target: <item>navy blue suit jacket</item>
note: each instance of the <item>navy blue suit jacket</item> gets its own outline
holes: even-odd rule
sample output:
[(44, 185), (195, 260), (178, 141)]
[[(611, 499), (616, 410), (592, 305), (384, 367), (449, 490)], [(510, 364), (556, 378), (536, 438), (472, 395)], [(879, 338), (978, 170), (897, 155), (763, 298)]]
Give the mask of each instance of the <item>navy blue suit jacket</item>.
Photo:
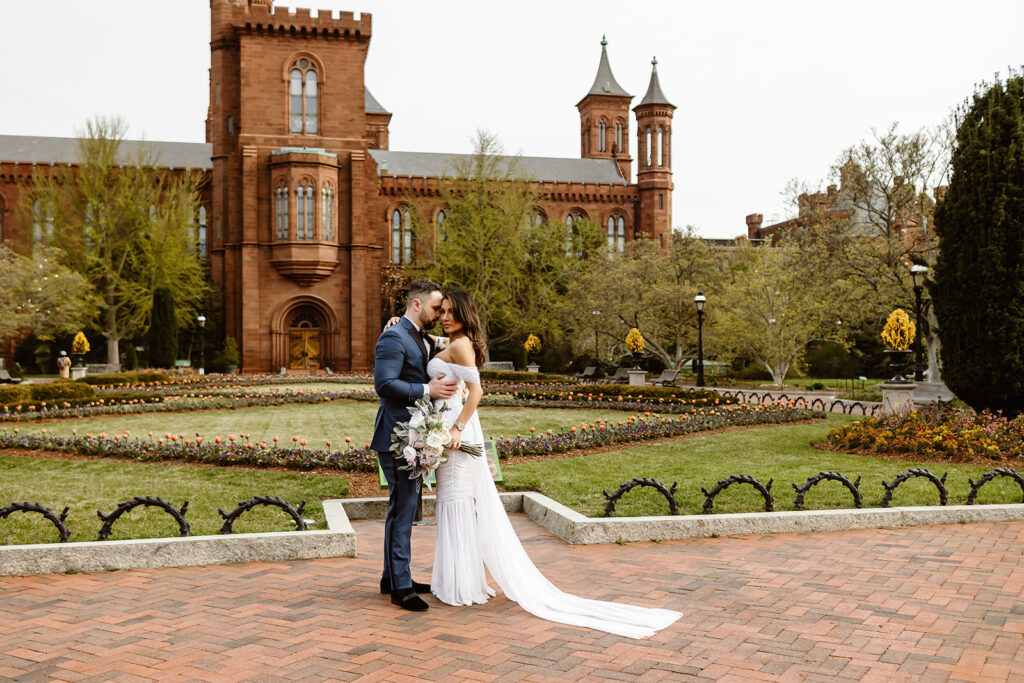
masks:
[(399, 322), (381, 333), (375, 349), (374, 379), (375, 389), (380, 398), (371, 447), (374, 451), (388, 452), (392, 444), (391, 437), (395, 425), (410, 418), (410, 407), (420, 398), (424, 396), (425, 384), (429, 383), (426, 367), (429, 359), (425, 346), (417, 329), (408, 318), (402, 317)]

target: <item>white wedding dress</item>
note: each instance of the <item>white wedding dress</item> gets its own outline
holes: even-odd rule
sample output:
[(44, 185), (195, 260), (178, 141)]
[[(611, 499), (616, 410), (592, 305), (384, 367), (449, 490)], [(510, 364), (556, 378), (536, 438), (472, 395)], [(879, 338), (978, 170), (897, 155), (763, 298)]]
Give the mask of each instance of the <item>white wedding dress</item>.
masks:
[[(485, 566), (506, 596), (534, 615), (550, 621), (600, 630), (630, 638), (644, 638), (669, 625), (682, 616), (679, 612), (586, 599), (562, 592), (545, 578), (526, 554), (504, 510), (485, 457), (477, 457), (461, 451), (447, 451), (448, 460), (437, 469), (437, 539), (431, 583), (432, 591), (439, 600), (451, 605), (468, 605), (485, 602), (496, 593), (487, 584)], [(435, 357), (427, 364), (430, 377), (444, 373), (449, 380), (458, 380), (460, 389), (452, 398), (436, 402), (449, 408), (443, 414), (446, 425), (453, 425), (462, 411), (464, 383), (480, 383), (477, 368), (453, 364)], [(482, 445), (484, 439), (478, 415), (474, 412), (462, 434), (463, 442)]]

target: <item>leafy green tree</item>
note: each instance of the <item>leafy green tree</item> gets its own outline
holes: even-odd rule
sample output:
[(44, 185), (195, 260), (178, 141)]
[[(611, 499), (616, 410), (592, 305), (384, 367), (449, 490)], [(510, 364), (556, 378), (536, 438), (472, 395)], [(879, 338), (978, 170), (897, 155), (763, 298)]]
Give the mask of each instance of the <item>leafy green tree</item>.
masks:
[(959, 111), (951, 181), (934, 214), (940, 239), (939, 252), (930, 288), (941, 338), (944, 379), (952, 392), (976, 409), (1001, 410), (1010, 416), (1024, 412), (1024, 206), (1024, 76), (1018, 74), (974, 94), (972, 103)]
[(177, 358), (178, 334), (178, 321), (176, 317), (173, 293), (167, 287), (160, 287), (154, 292), (149, 333), (149, 358), (151, 366), (163, 368), (172, 368)]
[(198, 213), (199, 189), (205, 177), (199, 171), (175, 173), (159, 167), (159, 160), (143, 147), (139, 155), (129, 158), (122, 145), (127, 126), (121, 118), (98, 118), (88, 121), (78, 144), (78, 166), (62, 168), (52, 175), (37, 173), (23, 190), (18, 212), (23, 225), (33, 226), (33, 238), (37, 242), (59, 247), (63, 264), (85, 277), (100, 299), (97, 326), (106, 341), (108, 364), (119, 364), (119, 342), (147, 329), (155, 289), (166, 286), (173, 294), (179, 322), (191, 320), (208, 287), (196, 246), (197, 238), (192, 218)]
[(748, 355), (771, 374), (774, 383), (781, 387), (790, 369), (803, 355), (810, 341), (824, 340), (843, 342), (849, 327), (842, 324), (842, 302), (846, 297), (843, 291), (846, 285), (842, 280), (835, 280), (819, 263), (808, 261), (801, 250), (790, 246), (785, 241), (775, 247), (748, 248), (734, 261), (729, 278), (714, 307), (714, 334), (718, 344), (738, 355)]
[(95, 313), (94, 302), (85, 278), (59, 263), (58, 256), (52, 250), (38, 249), (29, 256), (22, 256), (0, 244), (0, 340), (23, 329), (32, 329), (38, 338), (45, 340), (61, 333), (69, 333), (81, 329)]
[(645, 339), (645, 351), (658, 359), (665, 367), (678, 370), (696, 354), (697, 335), (694, 296), (702, 287), (706, 293), (712, 291), (720, 280), (721, 264), (716, 262), (706, 243), (695, 236), (692, 227), (685, 232), (674, 232), (671, 248), (665, 254), (652, 240), (638, 240), (630, 243), (622, 254), (596, 257), (584, 263), (570, 284), (559, 311), (562, 328), (570, 331), (574, 350), (579, 354), (592, 354), (595, 358), (613, 360), (625, 353), (624, 341), (629, 329), (637, 328)]
[(592, 221), (582, 220), (569, 228), (558, 220), (541, 221), (537, 206), (540, 194), (518, 167), (517, 157), (504, 156), (496, 137), (481, 131), (476, 138), (475, 153), (453, 169), (450, 177), (440, 179), (440, 192), (447, 216), (439, 228), (411, 208), (413, 228), (427, 263), (423, 273), (446, 289), (466, 289), (475, 300), (491, 346), (552, 327), (552, 311), (581, 260), (591, 257), (601, 246), (600, 230)]

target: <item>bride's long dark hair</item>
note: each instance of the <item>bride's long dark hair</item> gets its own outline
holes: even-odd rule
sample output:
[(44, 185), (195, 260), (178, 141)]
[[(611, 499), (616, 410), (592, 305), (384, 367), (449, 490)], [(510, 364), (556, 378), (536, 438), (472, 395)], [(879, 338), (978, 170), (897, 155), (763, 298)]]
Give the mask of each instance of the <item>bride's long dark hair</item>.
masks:
[(446, 294), (444, 298), (449, 301), (453, 318), (463, 325), (462, 331), (470, 340), (474, 349), (475, 361), (478, 368), (482, 367), (485, 360), (486, 334), (482, 327), (477, 310), (472, 298), (466, 291), (456, 290)]

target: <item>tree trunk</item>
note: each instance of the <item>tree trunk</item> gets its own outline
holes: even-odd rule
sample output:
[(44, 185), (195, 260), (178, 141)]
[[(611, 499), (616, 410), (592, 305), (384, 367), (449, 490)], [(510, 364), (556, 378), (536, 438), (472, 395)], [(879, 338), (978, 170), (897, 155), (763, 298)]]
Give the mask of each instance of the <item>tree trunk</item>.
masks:
[(928, 315), (929, 327), (929, 335), (927, 347), (927, 378), (929, 382), (942, 383), (941, 370), (939, 359), (939, 354), (941, 347), (941, 342), (938, 335), (938, 324), (933, 311), (933, 307), (929, 307)]
[(107, 351), (107, 357), (106, 364), (110, 366), (112, 371), (119, 371), (120, 367), (119, 352), (119, 339), (113, 335), (116, 328), (116, 310), (112, 307), (108, 307), (105, 317), (106, 319), (106, 326), (105, 335)]

